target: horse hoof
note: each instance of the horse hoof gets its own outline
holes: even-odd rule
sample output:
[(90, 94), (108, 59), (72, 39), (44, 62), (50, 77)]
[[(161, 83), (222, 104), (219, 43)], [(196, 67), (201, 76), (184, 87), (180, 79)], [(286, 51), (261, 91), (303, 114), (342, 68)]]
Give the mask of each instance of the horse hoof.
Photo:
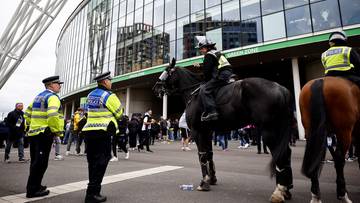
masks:
[(204, 181), (205, 180), (201, 180), (200, 184), (197, 188), (197, 191), (210, 191), (210, 184), (209, 183)]
[(214, 177), (210, 177), (209, 184), (212, 185), (216, 185), (217, 184), (217, 180), (216, 176), (212, 176)]
[(339, 199), (341, 203), (352, 203), (352, 202), (348, 197), (347, 193), (345, 193), (345, 196), (337, 198)]
[(285, 202), (285, 187), (278, 184), (270, 198), (270, 202), (273, 203), (281, 203)]
[(289, 190), (286, 190), (284, 196), (285, 200), (291, 200), (292, 199), (292, 195)]
[(322, 203), (319, 196), (315, 195), (316, 194), (310, 193), (312, 194), (312, 198), (310, 202), (311, 203)]

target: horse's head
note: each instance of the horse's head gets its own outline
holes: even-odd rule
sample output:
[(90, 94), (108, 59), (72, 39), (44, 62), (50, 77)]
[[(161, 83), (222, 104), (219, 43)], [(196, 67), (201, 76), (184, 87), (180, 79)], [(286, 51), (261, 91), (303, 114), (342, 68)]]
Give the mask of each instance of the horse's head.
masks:
[(176, 59), (174, 57), (171, 62), (165, 69), (160, 76), (158, 80), (155, 84), (153, 88), (154, 93), (159, 97), (161, 97), (165, 94), (169, 95), (173, 93), (176, 87), (174, 86), (177, 79), (174, 75), (176, 71), (175, 71), (177, 67), (175, 67), (176, 63)]

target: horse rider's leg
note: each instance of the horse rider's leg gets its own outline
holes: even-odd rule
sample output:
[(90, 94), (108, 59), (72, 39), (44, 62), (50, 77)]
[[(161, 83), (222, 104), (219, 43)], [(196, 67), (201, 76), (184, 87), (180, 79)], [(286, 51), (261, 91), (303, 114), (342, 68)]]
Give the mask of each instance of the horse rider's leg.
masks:
[(335, 152), (334, 160), (334, 164), (336, 171), (337, 176), (336, 180), (337, 186), (337, 198), (343, 202), (345, 203), (349, 203), (353, 202), (347, 196), (346, 184), (344, 176), (345, 156), (346, 153), (349, 148), (351, 142), (351, 138), (350, 133), (348, 135), (345, 131), (345, 133), (337, 135), (338, 141), (337, 146)]

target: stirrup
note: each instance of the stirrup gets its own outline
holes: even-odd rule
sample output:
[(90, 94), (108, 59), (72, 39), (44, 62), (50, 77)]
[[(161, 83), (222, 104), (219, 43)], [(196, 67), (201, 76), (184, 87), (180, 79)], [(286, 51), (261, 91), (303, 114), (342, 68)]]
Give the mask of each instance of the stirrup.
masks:
[(218, 113), (216, 112), (212, 112), (214, 113), (208, 113), (205, 117), (205, 113), (202, 113), (201, 117), (201, 121), (206, 121), (217, 120), (218, 118)]

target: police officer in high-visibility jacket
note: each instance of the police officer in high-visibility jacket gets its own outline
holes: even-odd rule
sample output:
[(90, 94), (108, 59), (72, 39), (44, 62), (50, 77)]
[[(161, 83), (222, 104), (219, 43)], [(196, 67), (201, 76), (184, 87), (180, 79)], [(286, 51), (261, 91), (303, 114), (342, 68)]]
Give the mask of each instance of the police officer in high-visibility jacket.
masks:
[(46, 78), (42, 82), (44, 83), (46, 90), (37, 95), (24, 113), (24, 117), (29, 128), (28, 134), (30, 145), (30, 158), (31, 156), (30, 173), (28, 178), (26, 198), (45, 196), (48, 195), (50, 191), (46, 189), (46, 186), (41, 186), (42, 179), (48, 165), (49, 154), (50, 152), (54, 137), (62, 135), (64, 127), (64, 120), (60, 100), (57, 94), (60, 92), (62, 81), (61, 83), (58, 76), (54, 76)]
[[(329, 42), (330, 48), (322, 54), (321, 60), (323, 65), (325, 69), (325, 76), (340, 76), (347, 77), (356, 76), (360, 77), (360, 58), (356, 51), (352, 48), (347, 45), (347, 35), (342, 31), (336, 31), (331, 33), (329, 37)], [(358, 81), (358, 79), (355, 80)]]
[[(233, 72), (231, 65), (225, 57), (215, 47), (216, 43), (214, 43), (209, 39), (204, 36), (196, 36), (197, 40), (199, 41), (197, 47), (201, 54), (205, 55), (203, 63), (203, 71), (205, 80), (205, 84), (200, 90), (200, 96), (203, 104), (204, 110), (201, 117), (201, 121), (209, 121), (218, 119), (218, 113), (216, 107), (214, 96), (214, 91), (218, 88), (227, 84)], [(198, 64), (194, 64), (194, 66), (199, 66)]]
[(110, 91), (112, 85), (111, 80), (110, 72), (106, 72), (94, 78), (97, 81), (98, 87), (87, 96), (87, 111), (88, 113), (87, 122), (82, 130), (87, 144), (87, 156), (89, 176), (89, 181), (86, 193), (85, 202), (102, 202), (106, 201), (106, 197), (100, 194), (101, 189), (101, 185), (108, 163), (111, 158), (111, 139), (112, 135), (115, 135), (118, 130), (117, 120), (119, 120), (123, 112), (120, 101), (116, 95)]

